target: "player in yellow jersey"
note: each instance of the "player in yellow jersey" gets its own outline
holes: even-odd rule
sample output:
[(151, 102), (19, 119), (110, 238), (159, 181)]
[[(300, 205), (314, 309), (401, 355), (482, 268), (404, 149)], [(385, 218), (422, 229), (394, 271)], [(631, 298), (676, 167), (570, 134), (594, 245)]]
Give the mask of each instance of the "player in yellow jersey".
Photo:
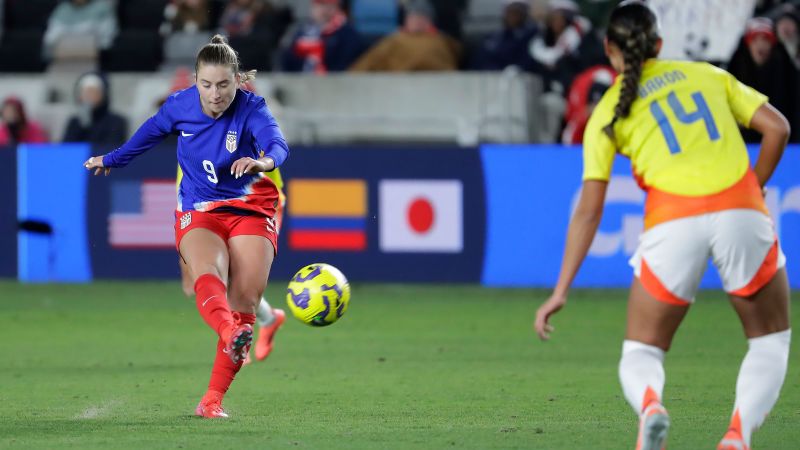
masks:
[[(285, 312), (281, 309), (271, 307), (266, 299), (262, 297), (256, 310), (256, 322), (259, 326), (258, 337), (255, 344), (255, 356), (258, 361), (263, 361), (268, 357), (272, 350), (274, 336), (285, 320)], [(276, 185), (279, 196), (279, 203), (276, 207), (274, 219), (276, 228), (276, 233), (280, 233), (286, 199), (283, 189), (283, 181), (280, 170), (278, 167), (270, 172), (265, 172), (264, 175), (270, 178)], [(188, 267), (181, 257), (179, 260), (179, 265), (181, 270), (182, 288), (185, 295), (192, 298), (195, 294), (193, 280), (188, 271)], [(180, 167), (178, 167), (176, 183), (176, 187), (179, 186), (183, 175)], [(245, 366), (252, 361), (249, 352), (244, 362)]]
[[(713, 261), (749, 341), (749, 349), (742, 363), (736, 387), (736, 400), (729, 429), (717, 449), (748, 449), (751, 435), (776, 402), (785, 377), (789, 352), (790, 332), (788, 308), (789, 290), (783, 256), (761, 192), (782, 156), (790, 130), (786, 119), (769, 104), (766, 97), (742, 84), (726, 72), (705, 63), (655, 60), (662, 45), (656, 15), (644, 2), (624, 1), (612, 11), (605, 42), (606, 53), (620, 76), (595, 108), (584, 135), (584, 181), (579, 203), (570, 222), (559, 279), (550, 298), (538, 309), (534, 326), (541, 339), (547, 339), (553, 329), (549, 319), (564, 306), (572, 280), (587, 253), (599, 225), (614, 156), (618, 152), (630, 158), (635, 177), (646, 192), (645, 229), (631, 263), (635, 277), (630, 291), (627, 328), (618, 372), (626, 399), (641, 418), (636, 449), (663, 449), (670, 419), (661, 401), (665, 377), (662, 361), (675, 333), (693, 300), (709, 258)], [(752, 169), (738, 125), (754, 129), (763, 135), (759, 157)]]

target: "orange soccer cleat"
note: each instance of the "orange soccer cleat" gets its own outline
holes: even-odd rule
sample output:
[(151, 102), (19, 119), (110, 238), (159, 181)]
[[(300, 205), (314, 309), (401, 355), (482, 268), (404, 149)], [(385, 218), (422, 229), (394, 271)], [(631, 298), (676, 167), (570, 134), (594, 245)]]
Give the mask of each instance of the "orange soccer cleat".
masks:
[(268, 357), (272, 350), (273, 339), (278, 329), (281, 327), (285, 320), (285, 312), (280, 309), (273, 309), (273, 313), (275, 317), (274, 321), (270, 325), (259, 328), (259, 333), (255, 348), (255, 356), (258, 361), (262, 361)]
[(213, 391), (209, 391), (201, 400), (195, 411), (195, 415), (204, 418), (228, 418), (228, 415), (221, 406), (222, 399), (222, 395)]
[(242, 324), (235, 327), (231, 333), (229, 341), (223, 350), (230, 358), (234, 364), (238, 364), (245, 358), (249, 351), (253, 338), (253, 327), (249, 324)]
[(658, 401), (653, 401), (646, 407), (641, 416), (639, 433), (636, 448), (638, 450), (664, 450), (670, 422), (668, 414), (665, 408)]
[(730, 427), (718, 445), (716, 450), (750, 450), (743, 438), (741, 431), (741, 421), (738, 409), (735, 411), (731, 421)]
[(740, 433), (734, 429), (730, 429), (723, 437), (717, 447), (717, 450), (749, 450), (749, 448), (743, 439)]

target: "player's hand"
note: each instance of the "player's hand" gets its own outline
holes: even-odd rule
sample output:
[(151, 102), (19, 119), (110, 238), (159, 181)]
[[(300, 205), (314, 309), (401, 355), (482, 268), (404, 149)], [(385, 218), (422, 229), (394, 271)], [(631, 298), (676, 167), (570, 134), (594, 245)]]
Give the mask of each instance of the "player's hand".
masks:
[(534, 326), (534, 327), (540, 339), (544, 341), (548, 340), (552, 331), (554, 331), (554, 327), (549, 324), (550, 317), (561, 309), (566, 303), (567, 297), (553, 294), (544, 304), (542, 304), (537, 311)]
[(98, 175), (102, 172), (105, 176), (109, 175), (111, 168), (108, 168), (103, 165), (103, 156), (92, 156), (84, 163), (84, 167), (89, 171), (94, 170), (94, 176)]
[(266, 162), (248, 157), (244, 157), (234, 162), (231, 168), (231, 175), (234, 175), (237, 179), (245, 174), (249, 174), (251, 175), (270, 170), (274, 167), (274, 162), (272, 167)]

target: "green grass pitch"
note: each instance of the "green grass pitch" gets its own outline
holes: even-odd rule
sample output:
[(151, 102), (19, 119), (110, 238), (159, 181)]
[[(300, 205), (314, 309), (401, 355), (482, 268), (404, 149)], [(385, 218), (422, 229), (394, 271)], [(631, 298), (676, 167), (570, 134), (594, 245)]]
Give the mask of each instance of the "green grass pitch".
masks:
[[(575, 291), (567, 308), (554, 320), (557, 329), (552, 342), (540, 343), (531, 328), (534, 311), (547, 293), (533, 290), (487, 289), (475, 286), (355, 285), (349, 311), (340, 322), (328, 328), (310, 328), (291, 318), (276, 337), (276, 348), (268, 361), (243, 368), (226, 399), (230, 420), (202, 420), (191, 416), (208, 380), (216, 340), (195, 311), (193, 301), (183, 298), (178, 283), (128, 283), (100, 282), (89, 285), (23, 285), (8, 281), (0, 283), (0, 448), (238, 448), (248, 446), (309, 449), (426, 448), (624, 449), (634, 447), (637, 420), (622, 397), (616, 371), (624, 328), (626, 291), (620, 290)], [(684, 324), (667, 359), (665, 401), (673, 420), (669, 443), (672, 449), (712, 449), (724, 431), (732, 406), (735, 378), (747, 345), (735, 316), (720, 292), (703, 292)], [(800, 360), (795, 346), (781, 399), (754, 441), (755, 449), (800, 449)], [(275, 282), (267, 291), (274, 305), (284, 305), (283, 282)], [(796, 304), (792, 322), (800, 323)]]

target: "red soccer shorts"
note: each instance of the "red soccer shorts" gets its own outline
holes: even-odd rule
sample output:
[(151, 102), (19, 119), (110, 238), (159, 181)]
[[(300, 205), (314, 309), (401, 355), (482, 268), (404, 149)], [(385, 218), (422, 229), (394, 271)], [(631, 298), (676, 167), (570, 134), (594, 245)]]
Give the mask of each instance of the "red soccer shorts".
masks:
[(176, 238), (176, 247), (180, 253), (180, 243), (183, 237), (191, 230), (197, 228), (206, 229), (215, 233), (226, 242), (232, 237), (240, 235), (253, 235), (265, 237), (270, 241), (277, 254), (277, 230), (275, 220), (270, 217), (245, 211), (239, 212), (213, 210), (207, 212), (195, 211), (175, 212), (176, 220), (174, 225)]

